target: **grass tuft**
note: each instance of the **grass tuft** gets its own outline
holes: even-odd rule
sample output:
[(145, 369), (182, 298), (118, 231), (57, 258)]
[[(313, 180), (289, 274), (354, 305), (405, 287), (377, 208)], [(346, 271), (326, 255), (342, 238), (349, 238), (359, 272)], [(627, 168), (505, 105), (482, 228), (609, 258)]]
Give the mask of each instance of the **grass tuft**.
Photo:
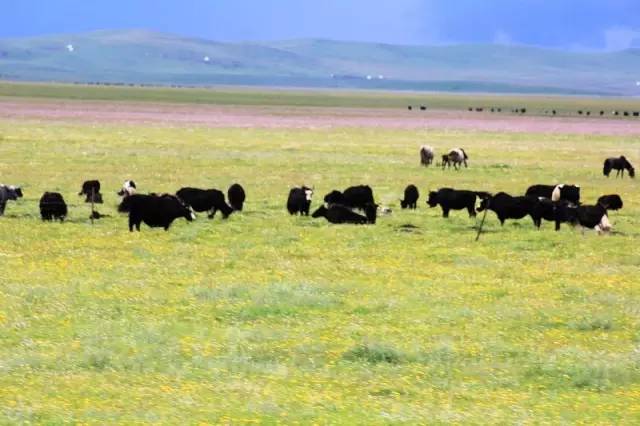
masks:
[(375, 343), (364, 343), (357, 346), (344, 353), (343, 358), (346, 360), (356, 362), (365, 362), (373, 364), (387, 363), (390, 364), (399, 364), (405, 361), (407, 357), (403, 354), (394, 348), (383, 344)]

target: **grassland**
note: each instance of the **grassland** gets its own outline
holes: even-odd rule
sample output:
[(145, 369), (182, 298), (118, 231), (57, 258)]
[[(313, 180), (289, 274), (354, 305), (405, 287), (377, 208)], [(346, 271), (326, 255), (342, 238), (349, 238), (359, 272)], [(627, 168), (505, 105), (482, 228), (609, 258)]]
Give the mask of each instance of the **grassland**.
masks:
[(424, 92), (333, 90), (243, 88), (222, 86), (211, 88), (190, 88), (107, 86), (0, 82), (0, 98), (25, 99), (37, 98), (59, 100), (120, 101), (223, 105), (320, 107), (387, 108), (405, 108), (409, 105), (416, 107), (424, 105), (431, 109), (454, 110), (466, 110), (470, 107), (501, 108), (506, 115), (512, 108), (527, 108), (528, 114), (541, 115), (556, 108), (558, 115), (577, 116), (578, 110), (590, 111), (595, 115), (601, 110), (605, 110), (609, 118), (612, 110), (625, 111), (640, 111), (640, 100), (629, 97), (574, 97), (564, 96), (524, 95), (458, 94), (432, 93)]
[[(640, 195), (635, 181), (602, 178), (601, 158), (625, 152), (638, 162), (639, 138), (366, 128), (276, 130), (62, 123), (0, 119), (0, 174), (3, 182), (23, 184), (25, 199), (9, 205), (0, 225), (0, 415), (3, 423), (160, 423), (375, 424), (402, 423), (637, 424), (640, 420), (640, 256), (637, 251)], [(585, 202), (612, 191), (622, 194), (626, 208), (612, 215), (616, 234), (604, 237), (567, 228), (556, 234), (548, 222), (537, 232), (528, 219), (501, 227), (491, 214), (481, 241), (474, 243), (476, 221), (459, 212), (446, 221), (423, 203), (416, 212), (399, 211), (397, 200), (406, 184), (415, 182), (422, 192), (443, 186), (519, 193), (531, 183), (566, 182), (581, 183)], [(248, 190), (247, 210), (228, 219), (177, 221), (169, 232), (145, 229), (140, 233), (128, 233), (125, 217), (117, 215), (115, 192), (125, 178), (134, 178), (142, 191), (172, 192), (184, 185), (225, 188), (237, 180)], [(322, 221), (288, 216), (283, 208), (289, 186), (314, 184), (319, 198), (328, 190), (364, 182), (371, 184), (379, 201), (396, 209), (374, 226), (331, 226)], [(460, 144), (471, 154), (471, 167), (458, 173), (418, 167), (417, 147), (424, 142), (443, 149)], [(41, 223), (36, 201), (44, 190), (60, 190), (72, 207), (66, 223)], [(89, 224), (89, 209), (76, 194), (83, 179), (100, 178), (107, 202), (98, 210), (113, 217)]]

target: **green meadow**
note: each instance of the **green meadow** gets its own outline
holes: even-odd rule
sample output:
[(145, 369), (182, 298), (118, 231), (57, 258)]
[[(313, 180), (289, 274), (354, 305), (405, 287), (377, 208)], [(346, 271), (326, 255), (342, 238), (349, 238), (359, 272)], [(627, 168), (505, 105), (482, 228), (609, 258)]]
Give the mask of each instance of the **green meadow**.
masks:
[[(0, 423), (168, 424), (453, 424), (639, 424), (640, 416), (640, 193), (635, 180), (602, 177), (602, 159), (623, 153), (638, 162), (639, 138), (434, 130), (391, 130), (367, 128), (286, 130), (87, 124), (0, 119), (0, 182), (23, 185), (24, 199), (9, 203), (0, 224)], [(620, 193), (625, 209), (611, 214), (615, 232), (602, 236), (565, 226), (557, 233), (548, 221), (538, 232), (529, 218), (501, 225), (490, 212), (480, 242), (474, 242), (478, 220), (461, 211), (446, 219), (425, 204), (427, 192), (441, 187), (521, 193), (532, 183), (580, 183), (584, 202), (592, 203), (602, 194)], [(192, 223), (177, 219), (168, 232), (143, 226), (141, 233), (129, 233), (126, 217), (117, 213), (117, 191), (125, 179), (135, 179), (141, 192), (174, 192), (182, 186), (226, 188), (239, 181), (248, 193), (245, 211), (227, 219), (199, 217)], [(305, 184), (315, 187), (314, 209), (328, 191), (362, 183), (371, 184), (378, 202), (394, 209), (372, 226), (336, 226), (319, 219), (289, 216), (284, 207), (289, 187)], [(441, 152), (460, 145), (470, 154), (470, 168), (458, 171), (419, 167), (418, 147), (426, 142)], [(43, 191), (61, 191), (71, 209), (65, 223), (42, 223), (37, 202)], [(77, 194), (85, 179), (101, 179), (105, 201), (97, 210), (111, 216), (90, 224), (90, 209)], [(401, 211), (398, 200), (409, 182), (417, 185), (422, 194), (417, 211)]]
[[(264, 88), (227, 86), (181, 88), (171, 87), (106, 86), (73, 84), (18, 83), (0, 80), (0, 99), (5, 98), (12, 100), (38, 98), (46, 100), (122, 101), (211, 105), (309, 107), (386, 108), (406, 109), (410, 104), (415, 108), (424, 105), (431, 109), (466, 111), (468, 107), (501, 108), (506, 115), (514, 108), (527, 108), (527, 115), (545, 115), (554, 108), (560, 116), (578, 116), (578, 110), (589, 111), (595, 115), (604, 110), (608, 118), (624, 119), (622, 111), (639, 111), (640, 107), (636, 99), (629, 97), (600, 97), (537, 95), (453, 94), (432, 92), (353, 90)], [(616, 118), (610, 114), (614, 109), (621, 112)], [(631, 116), (626, 119), (638, 121)]]

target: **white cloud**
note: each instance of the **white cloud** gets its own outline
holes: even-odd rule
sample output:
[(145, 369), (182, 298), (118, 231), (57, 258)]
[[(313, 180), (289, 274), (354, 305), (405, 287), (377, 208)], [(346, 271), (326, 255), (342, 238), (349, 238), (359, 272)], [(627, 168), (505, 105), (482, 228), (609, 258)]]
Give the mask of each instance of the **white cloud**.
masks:
[(640, 42), (640, 30), (624, 27), (613, 27), (604, 31), (605, 45), (607, 50), (621, 50), (629, 48)]

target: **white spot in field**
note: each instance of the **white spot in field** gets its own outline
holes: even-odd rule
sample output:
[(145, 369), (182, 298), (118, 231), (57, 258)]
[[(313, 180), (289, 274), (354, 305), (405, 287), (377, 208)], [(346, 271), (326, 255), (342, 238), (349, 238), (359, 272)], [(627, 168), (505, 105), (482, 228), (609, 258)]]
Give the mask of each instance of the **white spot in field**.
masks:
[(636, 86), (639, 86), (640, 88), (640, 81), (636, 81)]
[(210, 57), (208, 56), (204, 56), (203, 60), (205, 61), (203, 62), (210, 62)]
[(372, 80), (373, 78), (373, 76), (369, 75), (367, 75), (366, 78), (368, 80)]
[(66, 47), (67, 51), (69, 52), (73, 52), (75, 51), (75, 47), (71, 44), (67, 44)]
[(381, 80), (383, 80), (385, 78), (384, 75), (378, 75), (378, 79)]

